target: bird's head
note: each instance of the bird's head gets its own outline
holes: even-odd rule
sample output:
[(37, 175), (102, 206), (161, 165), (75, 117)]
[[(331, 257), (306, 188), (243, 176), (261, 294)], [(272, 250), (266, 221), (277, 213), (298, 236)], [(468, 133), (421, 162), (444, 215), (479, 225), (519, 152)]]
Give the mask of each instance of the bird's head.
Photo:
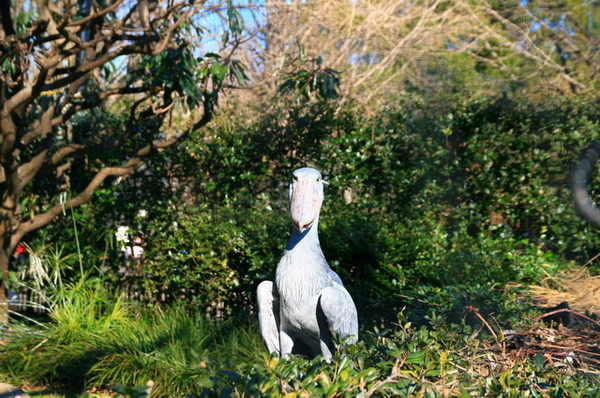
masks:
[(293, 178), (290, 184), (290, 210), (292, 222), (297, 230), (302, 233), (313, 225), (318, 218), (323, 200), (324, 194), (323, 186), (327, 184), (323, 179), (320, 172), (312, 168), (301, 168), (293, 171)]

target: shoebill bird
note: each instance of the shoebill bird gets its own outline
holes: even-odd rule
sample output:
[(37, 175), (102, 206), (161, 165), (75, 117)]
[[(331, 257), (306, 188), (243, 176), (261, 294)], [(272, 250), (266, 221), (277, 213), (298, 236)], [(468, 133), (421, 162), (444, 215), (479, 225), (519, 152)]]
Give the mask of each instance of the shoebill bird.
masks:
[(261, 336), (269, 352), (284, 355), (289, 353), (304, 355), (310, 358), (320, 355), (329, 361), (336, 348), (334, 342), (343, 340), (348, 344), (356, 343), (358, 336), (358, 324), (356, 307), (340, 278), (329, 266), (321, 249), (318, 234), (318, 221), (324, 194), (324, 182), (319, 171), (311, 168), (302, 168), (294, 171), (289, 191), (291, 220), (293, 224), (292, 232), (283, 255), (277, 266), (275, 281), (264, 281), (258, 286), (257, 293), (259, 324)]

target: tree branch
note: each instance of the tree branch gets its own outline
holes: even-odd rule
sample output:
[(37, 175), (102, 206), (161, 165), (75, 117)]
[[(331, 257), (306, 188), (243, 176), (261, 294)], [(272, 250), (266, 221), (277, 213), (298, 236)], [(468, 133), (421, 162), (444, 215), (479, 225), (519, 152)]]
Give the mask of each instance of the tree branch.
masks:
[(67, 26), (72, 27), (81, 26), (101, 18), (110, 13), (116, 11), (123, 1), (124, 0), (117, 0), (108, 7), (101, 10), (97, 11), (93, 14), (75, 21), (69, 22)]

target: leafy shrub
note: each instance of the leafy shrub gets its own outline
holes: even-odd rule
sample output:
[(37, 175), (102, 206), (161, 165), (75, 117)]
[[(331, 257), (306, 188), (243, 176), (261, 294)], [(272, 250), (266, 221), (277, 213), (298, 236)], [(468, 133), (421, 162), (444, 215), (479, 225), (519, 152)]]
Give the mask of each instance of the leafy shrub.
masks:
[(253, 293), (259, 280), (272, 275), (282, 250), (288, 228), (282, 230), (280, 216), (273, 212), (259, 213), (250, 209), (242, 213), (226, 209), (217, 209), (211, 212), (206, 208), (189, 206), (170, 217), (153, 221), (149, 226), (157, 232), (148, 239), (146, 259), (139, 275), (133, 277), (152, 301), (187, 301), (202, 309), (206, 309), (211, 317), (221, 317), (253, 308)]
[(459, 175), (465, 184), (463, 192), (472, 211), (487, 217), (486, 225), (504, 225), (510, 228), (516, 236), (529, 239), (533, 242), (543, 242), (548, 248), (571, 257), (580, 257), (582, 251), (588, 256), (594, 255), (598, 246), (598, 236), (575, 212), (571, 202), (567, 179), (580, 151), (600, 135), (600, 114), (597, 107), (597, 99), (553, 99), (543, 103), (501, 98), (496, 100), (476, 102), (459, 111), (452, 124), (452, 138), (455, 142)]
[(432, 316), (432, 328), (414, 327), (401, 316), (395, 328), (385, 331), (374, 330), (361, 342), (348, 348), (346, 352), (337, 355), (330, 364), (318, 359), (310, 361), (300, 357), (293, 356), (280, 359), (266, 356), (246, 372), (227, 372), (216, 378), (212, 388), (204, 390), (202, 396), (214, 397), (231, 396), (235, 397), (256, 396), (288, 396), (293, 397), (316, 396), (337, 397), (404, 396), (408, 397), (471, 396), (593, 396), (599, 392), (597, 377), (593, 374), (574, 371), (565, 363), (549, 361), (541, 355), (529, 357), (491, 348), (496, 345), (506, 347), (501, 339), (490, 345), (491, 335), (474, 339), (474, 329), (464, 326), (449, 325)]
[[(107, 240), (98, 235), (103, 228), (109, 236), (121, 222), (133, 226), (145, 236), (147, 260), (142, 274), (124, 282), (117, 274), (113, 284), (130, 284), (149, 301), (186, 299), (211, 314), (226, 314), (253, 307), (253, 289), (261, 279), (271, 278), (290, 231), (287, 216), (287, 181), (293, 168), (307, 165), (319, 168), (329, 182), (321, 220), (322, 246), (331, 265), (339, 272), (364, 313), (376, 312), (374, 307), (397, 309), (391, 303), (406, 287), (421, 283), (439, 286), (463, 283), (465, 279), (482, 286), (518, 282), (537, 282), (556, 269), (569, 267), (568, 259), (585, 260), (597, 252), (600, 236), (574, 212), (567, 187), (567, 177), (581, 147), (598, 135), (597, 99), (564, 99), (533, 103), (525, 99), (503, 97), (460, 103), (442, 114), (406, 99), (369, 117), (349, 104), (315, 102), (299, 105), (275, 105), (259, 114), (224, 112), (205, 136), (196, 136), (184, 148), (166, 153), (134, 179), (99, 194), (98, 201), (77, 214), (83, 245), (103, 260), (114, 276), (119, 263), (114, 246), (106, 256)], [(138, 209), (147, 209), (148, 217), (142, 221), (135, 215)]]
[[(184, 306), (146, 309), (140, 313), (119, 301), (107, 300), (110, 295), (93, 283), (88, 282), (65, 292), (52, 314), (53, 322), (42, 325), (12, 324), (11, 331), (3, 336), (6, 343), (0, 347), (0, 371), (8, 377), (31, 385), (55, 383), (71, 388), (120, 386), (115, 391), (125, 394), (136, 390), (125, 386), (142, 386), (153, 380), (153, 398), (172, 397), (325, 396), (331, 397), (380, 396), (491, 396), (594, 396), (599, 392), (597, 376), (594, 372), (582, 372), (566, 357), (531, 354), (502, 337), (506, 329), (535, 330), (535, 339), (541, 339), (540, 325), (530, 320), (528, 307), (501, 291), (474, 287), (433, 288), (424, 286), (411, 293), (405, 310), (397, 315), (396, 322), (387, 329), (370, 328), (362, 332), (360, 341), (337, 353), (329, 364), (319, 357), (311, 361), (297, 355), (280, 358), (269, 356), (259, 340), (257, 323), (235, 320), (217, 323), (206, 321), (203, 315)], [(415, 318), (420, 312), (422, 320)]]

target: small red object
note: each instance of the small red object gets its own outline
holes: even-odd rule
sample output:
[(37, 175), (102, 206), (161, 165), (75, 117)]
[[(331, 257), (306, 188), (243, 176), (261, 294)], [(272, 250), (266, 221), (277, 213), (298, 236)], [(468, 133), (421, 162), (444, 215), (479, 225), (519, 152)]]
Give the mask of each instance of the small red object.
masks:
[(15, 255), (20, 255), (24, 253), (25, 251), (25, 250), (24, 246), (19, 243), (16, 247), (15, 250)]

